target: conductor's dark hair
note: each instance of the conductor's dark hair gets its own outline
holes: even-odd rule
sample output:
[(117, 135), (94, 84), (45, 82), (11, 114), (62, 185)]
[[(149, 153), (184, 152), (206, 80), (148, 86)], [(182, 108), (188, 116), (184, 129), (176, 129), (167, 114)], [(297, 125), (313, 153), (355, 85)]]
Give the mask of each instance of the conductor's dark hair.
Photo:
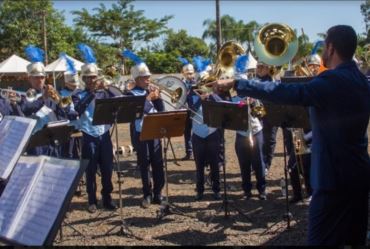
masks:
[(357, 46), (357, 36), (355, 31), (351, 26), (345, 25), (338, 25), (331, 27), (327, 32), (327, 37), (326, 35), (325, 43), (327, 44), (331, 43), (333, 47), (337, 52), (341, 59), (345, 61), (349, 61), (352, 60), (354, 54)]

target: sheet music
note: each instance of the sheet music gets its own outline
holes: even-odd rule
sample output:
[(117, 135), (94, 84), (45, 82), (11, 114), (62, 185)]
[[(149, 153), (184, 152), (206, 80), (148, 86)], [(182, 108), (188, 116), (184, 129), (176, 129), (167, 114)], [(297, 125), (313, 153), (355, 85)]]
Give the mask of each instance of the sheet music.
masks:
[(24, 148), (30, 137), (33, 129), (37, 121), (32, 119), (22, 117), (6, 116), (0, 124), (0, 178), (7, 179), (12, 171), (18, 159), (22, 153)]
[[(80, 162), (75, 160), (64, 160), (42, 156), (37, 159), (43, 159), (43, 163), (28, 165), (29, 158), (37, 158), (35, 157), (22, 157), (17, 165), (16, 169), (28, 167), (37, 169), (30, 173), (34, 173), (35, 177), (31, 177), (26, 180), (31, 180), (32, 184), (28, 182), (26, 194), (20, 197), (15, 194), (15, 196), (9, 196), (9, 194), (0, 198), (0, 206), (2, 200), (9, 206), (23, 198), (17, 209), (16, 214), (13, 214), (11, 221), (7, 220), (11, 224), (10, 228), (5, 226), (4, 231), (0, 228), (0, 235), (24, 245), (42, 245), (45, 241), (61, 209), (70, 188), (78, 172)], [(20, 180), (18, 174), (13, 182), (17, 182)], [(4, 192), (10, 192), (7, 186)], [(0, 217), (3, 211), (0, 208)], [(13, 181), (13, 174), (10, 180)], [(11, 181), (7, 184), (11, 185)]]
[(34, 176), (38, 167), (36, 166), (40, 163), (39, 159), (33, 159), (29, 158), (27, 165), (20, 163), (16, 164), (21, 166), (19, 167), (15, 167), (12, 176), (7, 184), (6, 188), (3, 193), (0, 199), (0, 229), (1, 233), (5, 238), (9, 229), (15, 218), (16, 214), (19, 210), (23, 202), (25, 196), (30, 188), (31, 183)]
[(50, 122), (58, 121), (56, 115), (53, 110), (45, 105), (36, 112), (35, 116), (37, 117), (37, 123), (32, 133), (34, 134), (35, 133), (40, 130), (46, 125)]

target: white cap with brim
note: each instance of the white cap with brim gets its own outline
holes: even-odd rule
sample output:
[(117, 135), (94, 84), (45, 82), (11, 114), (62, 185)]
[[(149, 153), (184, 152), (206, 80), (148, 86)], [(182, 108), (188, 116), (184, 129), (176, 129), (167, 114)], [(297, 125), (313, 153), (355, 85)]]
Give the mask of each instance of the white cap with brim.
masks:
[(81, 75), (84, 76), (98, 76), (98, 73), (99, 69), (95, 63), (87, 63), (89, 64), (84, 64), (81, 68)]
[(78, 86), (80, 84), (78, 74), (76, 74), (64, 73), (64, 79), (65, 83), (68, 83), (69, 84)]
[(142, 63), (136, 65), (132, 67), (131, 68), (131, 75), (133, 79), (137, 79), (135, 78), (140, 77), (151, 76), (150, 70), (144, 62), (140, 62)]
[(28, 75), (31, 76), (45, 76), (45, 68), (43, 63), (41, 62), (33, 62), (35, 63), (30, 63), (27, 67)]
[(194, 66), (191, 64), (187, 64), (183, 66), (182, 69), (182, 73), (194, 73), (195, 69), (194, 71)]

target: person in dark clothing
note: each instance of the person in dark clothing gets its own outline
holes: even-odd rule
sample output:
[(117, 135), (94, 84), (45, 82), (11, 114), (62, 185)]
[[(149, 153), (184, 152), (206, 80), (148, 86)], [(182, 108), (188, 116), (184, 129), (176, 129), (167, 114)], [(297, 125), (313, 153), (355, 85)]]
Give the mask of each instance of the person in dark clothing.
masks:
[(367, 130), (370, 114), (370, 85), (365, 75), (361, 73), (356, 64), (352, 59), (357, 46), (357, 34), (351, 26), (343, 25), (330, 27), (325, 38), (322, 60), (324, 66), (328, 69), (306, 83), (279, 84), (271, 82), (261, 84), (255, 81), (239, 80), (225, 80), (212, 83), (216, 89), (227, 89), (234, 86), (239, 95), (268, 100), (275, 103), (309, 106), (312, 134), (311, 177), (311, 184), (313, 191), (309, 209), (308, 240), (308, 245), (365, 245), (368, 219), (368, 202), (370, 178), (370, 161), (367, 147), (368, 143)]

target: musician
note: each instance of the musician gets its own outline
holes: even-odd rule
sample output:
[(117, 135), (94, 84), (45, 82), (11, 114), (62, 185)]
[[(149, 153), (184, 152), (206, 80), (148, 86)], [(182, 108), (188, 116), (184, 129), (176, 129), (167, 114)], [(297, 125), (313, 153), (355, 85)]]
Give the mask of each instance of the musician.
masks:
[[(76, 119), (76, 113), (72, 111), (62, 108), (59, 104), (60, 99), (59, 99), (53, 86), (44, 84), (46, 77), (44, 64), (43, 63), (43, 51), (36, 47), (30, 45), (26, 47), (25, 51), (28, 58), (31, 62), (27, 67), (28, 77), (31, 87), (28, 91), (35, 91), (37, 95), (33, 101), (29, 101), (23, 96), (20, 104), (22, 112), (26, 117), (37, 116), (38, 118), (36, 127), (41, 129), (49, 120), (49, 116), (53, 117), (55, 115), (58, 120), (65, 119)], [(44, 146), (38, 146), (27, 151), (27, 155), (46, 155), (58, 157), (60, 156), (60, 146), (54, 145), (46, 145)], [(45, 115), (45, 112), (49, 112), (50, 114)]]
[[(265, 191), (266, 187), (265, 172), (265, 165), (263, 159), (263, 134), (262, 123), (257, 117), (249, 116), (250, 120), (250, 127), (245, 130), (236, 131), (235, 149), (238, 159), (241, 172), (242, 180), (242, 188), (244, 191), (245, 198), (248, 200), (252, 197), (251, 169), (253, 168), (256, 176), (257, 183), (256, 187), (259, 193), (258, 198), (261, 200), (266, 200), (267, 196)], [(233, 102), (237, 102), (246, 104), (250, 104), (254, 101), (259, 101), (249, 98), (243, 99), (238, 96), (233, 97)], [(248, 134), (251, 132), (253, 134)]]
[[(195, 80), (195, 76), (194, 67), (187, 59), (180, 57), (179, 58), (179, 59), (182, 63), (182, 69), (183, 81), (185, 84), (188, 91), (186, 96), (189, 96), (190, 91), (192, 87), (196, 84)], [(189, 114), (185, 124), (184, 137), (185, 147), (186, 153), (185, 157), (182, 158), (182, 160), (189, 160), (193, 158), (192, 144), (191, 140), (192, 122), (190, 116), (190, 112)]]
[[(220, 168), (223, 163), (223, 153), (222, 149), (223, 143), (223, 133), (221, 129), (209, 127), (203, 123), (203, 116), (201, 102), (202, 99), (212, 101), (218, 101), (222, 99), (215, 94), (200, 93), (193, 89), (191, 89), (188, 98), (188, 104), (190, 109), (197, 114), (192, 117), (192, 143), (195, 163), (196, 165), (196, 192), (195, 200), (199, 201), (203, 199), (204, 191), (204, 172), (205, 168), (209, 163), (213, 195), (214, 200), (221, 200), (220, 189)], [(203, 64), (207, 61), (201, 61), (201, 63), (195, 63), (197, 66), (197, 72), (200, 78), (208, 72), (201, 70), (206, 67), (199, 64)], [(196, 61), (195, 56), (192, 61)]]
[(97, 204), (96, 189), (97, 191), (96, 179), (97, 167), (99, 166), (101, 174), (102, 189), (101, 191), (103, 207), (108, 210), (113, 210), (118, 207), (112, 200), (111, 194), (113, 190), (112, 178), (113, 162), (113, 150), (111, 138), (109, 132), (111, 125), (93, 125), (93, 117), (95, 106), (95, 100), (109, 98), (115, 95), (104, 89), (97, 89), (98, 68), (96, 64), (96, 60), (90, 47), (84, 44), (79, 44), (78, 48), (83, 53), (85, 60), (85, 64), (81, 67), (82, 80), (85, 84), (85, 90), (77, 90), (72, 96), (74, 106), (79, 115), (80, 127), (82, 134), (82, 158), (89, 161), (86, 171), (86, 188), (88, 196), (88, 211), (93, 214), (97, 209)]
[(314, 54), (309, 56), (307, 62), (308, 68), (313, 76), (315, 76), (319, 74), (320, 72), (321, 59), (319, 55), (316, 53)]
[(0, 96), (0, 123), (4, 117), (4, 116), (9, 115), (20, 116), (24, 116), (19, 105), (18, 106), (16, 94), (15, 92), (13, 93), (10, 92), (8, 95), (8, 98), (2, 98), (4, 97)]
[[(271, 125), (266, 118), (262, 118), (263, 126), (263, 131), (262, 129), (263, 137), (263, 156), (265, 167), (265, 173), (266, 175), (269, 169), (270, 169), (273, 156), (275, 150), (276, 142), (276, 136), (278, 128), (279, 127), (273, 126)], [(260, 61), (257, 62), (256, 74), (256, 78), (262, 82), (267, 81), (272, 81), (272, 77), (270, 73), (270, 66)]]
[(370, 86), (365, 76), (360, 72), (352, 58), (357, 46), (357, 35), (352, 27), (345, 25), (339, 25), (328, 28), (322, 59), (324, 66), (329, 68), (307, 83), (278, 84), (271, 82), (261, 84), (255, 81), (237, 80), (219, 81), (214, 86), (220, 90), (234, 86), (240, 95), (254, 97), (279, 103), (309, 106), (313, 137), (312, 144), (311, 183), (313, 193), (309, 211), (308, 244), (313, 245), (342, 245), (346, 244), (357, 245), (366, 243), (366, 238), (368, 215), (368, 203), (370, 171), (370, 161), (367, 149), (368, 144), (367, 131), (370, 114)]
[[(137, 164), (140, 168), (142, 184), (143, 195), (142, 208), (148, 208), (152, 203), (157, 204), (162, 204), (162, 197), (161, 192), (164, 186), (164, 164), (162, 154), (162, 147), (160, 139), (140, 141), (140, 136), (142, 128), (143, 119), (136, 119), (133, 125), (134, 128), (133, 133), (133, 138), (137, 151)], [(150, 83), (150, 78), (151, 74), (148, 67), (142, 60), (130, 51), (125, 50), (131, 55), (127, 55), (128, 58), (133, 59), (136, 65), (131, 68), (131, 75), (135, 82), (135, 87), (128, 93), (137, 96), (146, 96), (146, 99), (144, 109), (144, 115), (150, 113), (164, 111), (164, 105), (157, 88), (151, 88)], [(151, 165), (153, 181), (153, 186), (151, 182), (149, 166)]]

